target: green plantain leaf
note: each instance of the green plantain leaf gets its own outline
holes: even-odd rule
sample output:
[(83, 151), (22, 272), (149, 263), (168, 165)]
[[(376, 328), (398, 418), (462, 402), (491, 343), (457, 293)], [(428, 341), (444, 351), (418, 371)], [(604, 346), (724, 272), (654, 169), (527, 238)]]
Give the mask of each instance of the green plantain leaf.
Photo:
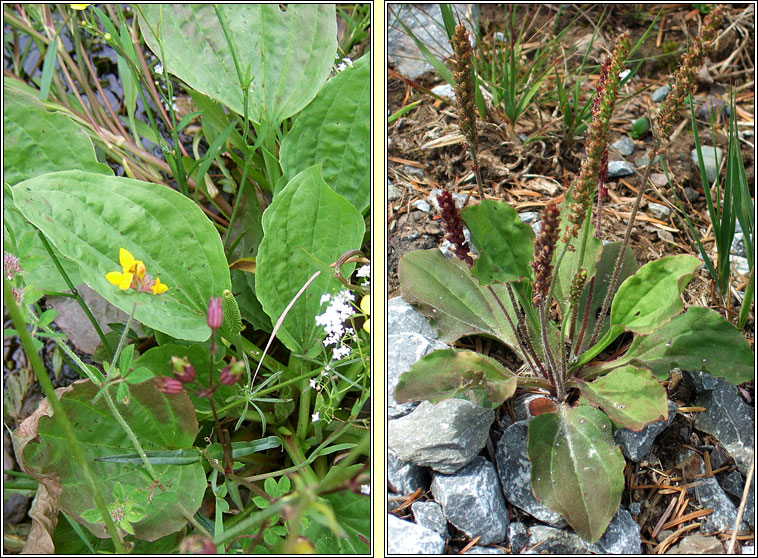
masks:
[[(328, 77), (337, 49), (336, 17), (334, 4), (290, 4), (283, 10), (279, 4), (219, 4), (219, 8), (229, 29), (243, 75), (248, 67), (253, 81), (250, 88), (249, 115), (256, 122), (271, 122), (277, 125), (302, 109), (312, 100)], [(229, 46), (212, 4), (142, 4), (138, 7), (140, 27), (148, 46), (160, 59), (161, 49), (154, 30), (163, 44), (164, 64), (169, 71), (184, 81), (192, 88), (220, 101), (236, 113), (243, 115), (243, 93)]]
[(673, 255), (649, 262), (621, 284), (611, 304), (610, 325), (605, 335), (592, 347), (581, 355), (571, 367), (573, 371), (593, 359), (619, 335), (625, 330), (643, 334), (650, 333), (682, 311), (681, 293), (693, 276), (700, 264), (700, 259), (689, 255)]
[[(98, 388), (88, 381), (73, 384), (72, 389), (61, 396), (60, 401), (72, 423), (99, 490), (109, 504), (115, 482), (149, 491), (150, 481), (143, 471), (143, 465), (136, 466), (95, 461), (99, 457), (135, 451), (134, 446), (126, 433), (113, 416), (103, 397), (92, 403)], [(14, 445), (25, 471), (47, 486), (52, 494), (60, 493), (58, 504), (61, 510), (80, 523), (85, 524), (98, 536), (107, 536), (104, 524), (86, 524), (80, 514), (93, 507), (93, 499), (82, 473), (71, 458), (71, 450), (59, 423), (54, 417), (43, 416), (39, 421), (37, 430), (26, 439), (14, 434)], [(118, 404), (118, 410), (146, 451), (191, 448), (198, 431), (198, 425), (192, 405), (186, 393), (167, 395), (157, 391), (154, 379), (130, 387), (131, 399), (128, 406)], [(201, 463), (183, 466), (154, 465), (162, 487), (177, 496), (177, 503), (155, 502), (145, 505), (146, 517), (133, 525), (137, 539), (152, 541), (181, 529), (188, 522), (178, 504), (190, 515), (199, 509), (206, 486), (205, 474)]]
[(514, 209), (504, 202), (483, 200), (480, 204), (466, 207), (461, 211), (461, 215), (471, 232), (472, 242), (479, 252), (479, 256), (472, 270), (472, 274), (485, 286), (495, 281), (503, 282), (520, 281), (525, 278), (533, 280), (533, 270), (530, 264), (534, 253), (534, 233), (529, 225), (523, 223)]
[(562, 403), (555, 413), (546, 413), (535, 417), (529, 422), (527, 451), (531, 466), (531, 480), (532, 490), (536, 498), (547, 507), (561, 514), (580, 536), (589, 542), (595, 542), (601, 537), (619, 507), (624, 486), (623, 472), (625, 461), (611, 434), (611, 422), (603, 412), (589, 406), (568, 407)]
[(301, 113), (281, 144), (280, 159), (284, 176), (288, 180), (304, 169), (316, 163), (321, 163), (323, 178), (332, 189), (347, 199), (362, 212), (369, 205), (370, 191), (370, 95), (371, 89), (370, 54), (366, 54), (354, 63), (354, 67), (345, 69), (327, 82), (314, 99)]
[(325, 517), (316, 517), (317, 513), (312, 506), (307, 514), (310, 520), (303, 534), (308, 539), (313, 543), (317, 554), (338, 556), (348, 554), (370, 554), (369, 542), (371, 537), (371, 499), (365, 495), (346, 490), (323, 495), (323, 499), (330, 509), (337, 524), (342, 530), (342, 536), (338, 536), (335, 532), (323, 524), (328, 522)]
[(684, 369), (701, 370), (736, 385), (754, 378), (754, 354), (745, 338), (738, 329), (724, 319), (714, 310), (693, 306), (647, 336), (636, 336), (628, 351), (622, 357), (599, 366), (587, 368), (587, 373), (592, 374), (631, 363), (650, 369), (659, 380), (666, 380), (672, 368), (677, 367)]
[[(318, 270), (323, 271), (301, 295), (290, 310), (277, 333), (278, 337), (290, 350), (311, 356), (317, 354), (323, 334), (322, 326), (317, 326), (314, 319), (322, 310), (320, 301), (323, 293), (336, 293), (343, 285), (329, 273), (329, 266), (348, 250), (360, 248), (365, 228), (363, 218), (356, 208), (344, 198), (331, 190), (321, 177), (319, 166), (314, 165), (295, 176), (275, 198), (263, 215), (264, 238), (259, 247), (255, 277), (255, 291), (265, 311), (274, 323), (310, 277)], [(349, 276), (355, 264), (347, 264), (341, 268), (344, 275)]]
[[(229, 270), (218, 233), (197, 205), (177, 192), (165, 186), (119, 177), (109, 177), (82, 171), (63, 171), (40, 176), (16, 185), (12, 191), (18, 208), (29, 221), (39, 228), (63, 256), (78, 263), (82, 279), (108, 301), (125, 312), (130, 314), (136, 301), (135, 319), (148, 326), (179, 339), (202, 341), (210, 336), (205, 316), (209, 299), (230, 288)], [(145, 264), (148, 273), (169, 287), (168, 291), (159, 295), (138, 292), (132, 289), (122, 291), (105, 278), (106, 273), (120, 270), (119, 247), (125, 248)]]
[[(481, 287), (479, 281), (472, 276), (467, 266), (462, 261), (445, 258), (438, 249), (408, 252), (400, 259), (398, 273), (404, 300), (412, 304), (420, 304), (419, 310), (426, 316), (430, 318), (442, 341), (450, 343), (466, 335), (485, 334), (501, 340), (520, 355), (517, 341), (499, 305), (489, 289)], [(513, 321), (515, 315), (504, 285), (494, 285), (493, 289)]]
[(668, 415), (667, 398), (665, 390), (652, 376), (650, 371), (628, 365), (614, 370), (609, 373), (590, 382), (580, 381), (580, 388), (583, 395), (593, 404), (600, 407), (611, 419), (625, 428), (635, 431), (639, 431), (646, 425), (656, 421), (666, 419)]
[(459, 351), (452, 349), (444, 349), (431, 352), (412, 365), (409, 370), (400, 375), (395, 391), (395, 399), (400, 403), (415, 400), (428, 400), (433, 403), (452, 397), (468, 398), (470, 396), (480, 406), (492, 408), (499, 406), (516, 391), (517, 377), (496, 360), (470, 351)]
[(669, 256), (645, 264), (632, 276), (622, 283), (612, 303), (610, 321), (611, 325), (622, 324), (626, 330), (638, 333), (650, 333), (663, 323), (683, 311), (681, 293), (694, 275), (701, 262), (694, 256), (684, 254)]
[(89, 137), (83, 128), (63, 114), (46, 110), (40, 99), (8, 85), (9, 78), (4, 78), (3, 105), (4, 136), (3, 155), (4, 182), (14, 185), (20, 181), (53, 171), (79, 169), (112, 176), (113, 172), (108, 165), (97, 162), (93, 145)]

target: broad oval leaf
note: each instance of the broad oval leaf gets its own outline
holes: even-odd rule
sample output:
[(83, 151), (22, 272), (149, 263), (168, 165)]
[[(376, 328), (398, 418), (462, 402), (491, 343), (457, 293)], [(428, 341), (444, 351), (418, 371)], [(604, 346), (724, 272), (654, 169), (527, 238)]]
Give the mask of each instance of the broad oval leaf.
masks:
[[(291, 351), (312, 356), (319, 351), (319, 340), (323, 338), (323, 329), (315, 324), (315, 316), (322, 311), (320, 299), (324, 293), (335, 293), (343, 285), (329, 272), (329, 266), (348, 250), (360, 248), (364, 233), (364, 221), (357, 209), (343, 197), (331, 190), (321, 177), (319, 166), (314, 165), (295, 176), (276, 197), (264, 213), (262, 221), (264, 237), (259, 247), (256, 264), (255, 291), (265, 311), (274, 323), (310, 277), (318, 270), (323, 271), (300, 296), (288, 313), (276, 334)], [(342, 267), (342, 275), (349, 276), (355, 264), (347, 264)]]
[(371, 90), (370, 67), (370, 54), (366, 54), (354, 63), (354, 67), (345, 69), (327, 82), (314, 99), (299, 115), (294, 125), (281, 143), (280, 158), (285, 180), (293, 177), (301, 171), (316, 163), (322, 163), (322, 174), (325, 181), (332, 189), (350, 201), (361, 212), (369, 206), (370, 190), (370, 94)]
[(504, 202), (488, 200), (483, 200), (480, 204), (463, 208), (461, 215), (471, 232), (472, 242), (479, 252), (479, 256), (472, 270), (472, 274), (484, 285), (488, 285), (495, 281), (503, 282), (520, 281), (525, 278), (529, 280), (533, 279), (533, 270), (530, 264), (534, 254), (534, 233), (529, 225), (523, 223), (514, 209)]
[(409, 370), (400, 375), (395, 391), (395, 400), (401, 403), (414, 400), (428, 400), (433, 403), (452, 397), (472, 398), (474, 402), (484, 407), (495, 408), (512, 396), (516, 389), (517, 377), (495, 359), (470, 351), (459, 351), (452, 349), (444, 349), (431, 352), (413, 364)]
[[(438, 249), (409, 252), (400, 259), (398, 273), (403, 297), (407, 302), (420, 305), (419, 310), (430, 319), (441, 340), (450, 343), (465, 335), (478, 334), (490, 335), (503, 341), (519, 354), (518, 344), (498, 303), (487, 288), (482, 288), (463, 262), (446, 258)], [(513, 320), (514, 312), (503, 285), (495, 285), (493, 289)]]
[[(324, 494), (319, 511), (315, 506), (309, 507), (307, 513), (311, 520), (303, 532), (304, 536), (314, 545), (316, 554), (336, 556), (350, 554), (370, 554), (369, 542), (371, 537), (371, 499), (365, 495), (347, 490)], [(333, 527), (340, 526), (343, 533), (336, 533)], [(322, 514), (325, 510), (328, 514)]]
[(595, 542), (601, 537), (619, 507), (624, 485), (623, 472), (625, 461), (611, 434), (611, 422), (604, 413), (590, 406), (569, 407), (560, 404), (556, 413), (546, 413), (535, 417), (529, 422), (527, 452), (531, 465), (531, 478), (532, 490), (536, 498), (547, 507), (561, 514), (580, 536), (589, 542)]
[[(205, 316), (209, 299), (230, 288), (229, 270), (219, 235), (201, 209), (188, 198), (165, 186), (119, 177), (109, 177), (82, 171), (63, 171), (40, 176), (20, 183), (12, 189), (17, 207), (28, 220), (41, 230), (63, 256), (77, 263), (83, 280), (112, 304), (129, 314), (136, 303), (135, 319), (148, 326), (180, 339), (203, 341), (210, 335)], [(104, 278), (107, 272), (120, 271), (119, 247), (125, 248), (145, 264), (148, 273), (169, 287), (168, 291), (160, 295), (141, 293), (131, 289), (122, 291)]]
[(113, 172), (108, 165), (97, 162), (93, 144), (84, 128), (60, 112), (47, 111), (39, 98), (12, 85), (11, 78), (4, 78), (3, 99), (4, 142), (3, 149), (3, 158), (4, 181), (12, 185), (24, 180), (50, 172), (77, 169), (113, 176)]
[(598, 406), (615, 422), (632, 431), (639, 431), (646, 425), (659, 420), (665, 420), (668, 415), (667, 397), (664, 388), (652, 376), (649, 370), (642, 369), (630, 365), (615, 369), (609, 373), (590, 382), (580, 381), (581, 392), (593, 405)]
[[(336, 17), (334, 4), (290, 4), (284, 9), (275, 4), (221, 4), (217, 5), (229, 29), (243, 74), (248, 70), (253, 79), (249, 92), (249, 116), (256, 122), (271, 122), (277, 125), (287, 118), (297, 113), (311, 101), (328, 77), (337, 49)], [(213, 6), (209, 4), (143, 4), (138, 7), (141, 31), (149, 47), (163, 62), (168, 70), (193, 88), (221, 102), (240, 115), (244, 114), (243, 95), (230, 48)]]
[[(150, 482), (140, 470), (145, 466), (95, 461), (98, 457), (134, 452), (135, 448), (127, 434), (113, 416), (103, 397), (92, 403), (98, 388), (88, 381), (73, 383), (73, 389), (59, 398), (70, 420), (93, 475), (96, 485), (108, 504), (112, 501), (113, 486), (118, 482), (125, 486), (148, 489)], [(35, 438), (16, 439), (15, 444), (24, 470), (47, 486), (51, 493), (61, 492), (58, 501), (59, 508), (77, 521), (88, 526), (98, 537), (108, 536), (103, 524), (88, 524), (81, 517), (82, 512), (94, 507), (92, 495), (76, 462), (71, 459), (71, 450), (59, 422), (54, 417), (44, 416), (38, 422)], [(131, 400), (128, 406), (118, 405), (119, 411), (146, 451), (191, 448), (198, 431), (198, 426), (192, 405), (186, 393), (167, 395), (156, 390), (155, 378), (141, 384), (130, 386)], [(188, 522), (177, 504), (181, 505), (186, 513), (193, 514), (199, 509), (206, 487), (205, 474), (201, 462), (185, 466), (154, 465), (162, 487), (177, 496), (177, 503), (157, 502), (145, 506), (146, 517), (133, 525), (136, 538), (152, 541), (179, 530)]]
[(647, 336), (636, 336), (627, 353), (620, 358), (596, 367), (589, 367), (586, 372), (590, 374), (630, 363), (649, 368), (659, 380), (666, 380), (671, 370), (676, 367), (684, 369), (701, 370), (736, 385), (754, 378), (754, 354), (741, 332), (730, 323), (726, 321), (714, 310), (693, 306)]
[(626, 330), (638, 333), (650, 333), (663, 323), (681, 312), (683, 308), (681, 297), (682, 292), (700, 265), (700, 260), (694, 256), (684, 254), (669, 256), (645, 264), (632, 276), (622, 283), (612, 303), (610, 323), (623, 325)]

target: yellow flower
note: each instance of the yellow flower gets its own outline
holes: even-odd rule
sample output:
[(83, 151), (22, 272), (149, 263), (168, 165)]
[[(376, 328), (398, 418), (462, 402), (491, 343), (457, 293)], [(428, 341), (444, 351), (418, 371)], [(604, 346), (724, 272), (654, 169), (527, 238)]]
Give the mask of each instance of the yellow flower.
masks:
[(361, 311), (367, 316), (367, 318), (362, 327), (370, 334), (370, 318), (371, 310), (370, 299), (370, 295), (366, 295), (361, 299), (360, 306)]
[(168, 286), (160, 282), (160, 278), (156, 278), (154, 284), (151, 288), (153, 294), (161, 294), (167, 291), (168, 290)]
[(122, 272), (113, 271), (106, 274), (106, 279), (111, 283), (117, 286), (122, 290), (126, 290), (131, 287), (141, 292), (151, 292), (154, 294), (161, 294), (165, 292), (170, 288), (166, 285), (161, 283), (159, 277), (153, 281), (152, 277), (146, 273), (146, 268), (144, 264), (141, 260), (136, 260), (132, 254), (124, 248), (120, 248), (119, 253), (119, 260), (122, 268)]
[(81, 11), (86, 9), (90, 4), (69, 4), (70, 7), (74, 10), (76, 10)]

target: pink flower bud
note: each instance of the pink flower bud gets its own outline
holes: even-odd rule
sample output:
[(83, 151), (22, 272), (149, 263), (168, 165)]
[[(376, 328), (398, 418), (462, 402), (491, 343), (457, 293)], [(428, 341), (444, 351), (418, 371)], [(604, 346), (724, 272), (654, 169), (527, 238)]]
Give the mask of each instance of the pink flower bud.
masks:
[(196, 373), (193, 365), (188, 360), (186, 357), (181, 358), (173, 356), (171, 360), (174, 374), (177, 379), (183, 383), (188, 383), (193, 381), (196, 377)]
[(245, 370), (244, 363), (237, 361), (233, 358), (231, 363), (221, 370), (219, 380), (222, 384), (229, 385), (234, 385), (240, 378)]
[(214, 297), (209, 300), (207, 319), (208, 326), (213, 330), (215, 330), (221, 327), (223, 318), (222, 302), (220, 297)]
[(167, 394), (177, 394), (183, 391), (183, 384), (178, 379), (168, 376), (158, 376), (156, 382), (156, 388), (159, 392)]

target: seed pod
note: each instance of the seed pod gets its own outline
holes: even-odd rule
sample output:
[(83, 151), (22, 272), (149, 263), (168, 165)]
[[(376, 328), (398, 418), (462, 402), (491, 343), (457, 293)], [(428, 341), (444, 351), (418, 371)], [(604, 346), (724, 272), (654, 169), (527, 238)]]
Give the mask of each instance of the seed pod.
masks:
[(571, 304), (575, 306), (578, 302), (585, 284), (587, 276), (587, 272), (585, 268), (580, 268), (573, 278), (570, 288), (570, 292), (569, 299)]
[(223, 291), (222, 298), (223, 320), (223, 325), (228, 328), (233, 332), (239, 332), (243, 329), (240, 311), (236, 300), (229, 289)]

